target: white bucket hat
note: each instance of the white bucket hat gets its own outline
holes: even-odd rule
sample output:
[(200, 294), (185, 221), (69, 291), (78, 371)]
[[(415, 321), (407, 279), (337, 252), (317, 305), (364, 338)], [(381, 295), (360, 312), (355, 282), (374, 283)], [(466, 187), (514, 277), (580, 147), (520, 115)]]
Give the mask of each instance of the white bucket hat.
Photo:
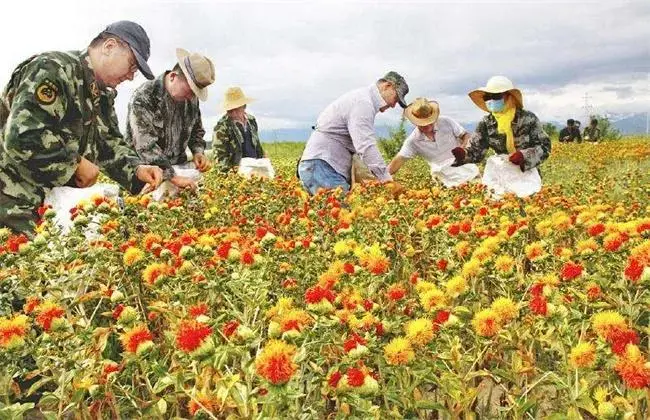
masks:
[(497, 75), (490, 78), (485, 86), (474, 90), (469, 93), (469, 97), (478, 107), (487, 112), (490, 112), (485, 105), (484, 94), (487, 93), (503, 93), (507, 92), (512, 94), (515, 99), (518, 108), (523, 108), (523, 100), (522, 95), (519, 89), (515, 88), (511, 80), (504, 76)]

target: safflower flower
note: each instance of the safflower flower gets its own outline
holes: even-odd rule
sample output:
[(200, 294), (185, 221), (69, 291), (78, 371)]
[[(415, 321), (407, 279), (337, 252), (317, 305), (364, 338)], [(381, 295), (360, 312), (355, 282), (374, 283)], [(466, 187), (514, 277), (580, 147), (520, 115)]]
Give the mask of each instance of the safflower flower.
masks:
[(409, 321), (405, 326), (405, 334), (410, 343), (416, 346), (423, 346), (429, 343), (434, 337), (434, 332), (432, 326), (432, 320), (424, 318), (420, 318), (418, 319)]
[(501, 328), (500, 318), (498, 313), (492, 309), (485, 309), (475, 314), (475, 315), (472, 321), (476, 333), (484, 337), (491, 337), (498, 333)]
[(297, 366), (294, 360), (297, 350), (296, 346), (292, 345), (280, 340), (270, 340), (257, 357), (255, 361), (255, 368), (258, 375), (275, 385), (280, 385), (288, 382), (297, 370)]
[(122, 346), (126, 352), (131, 353), (141, 354), (153, 346), (153, 342), (152, 341), (153, 337), (146, 325), (140, 324), (122, 334), (121, 337)]
[(569, 365), (575, 368), (585, 368), (590, 367), (594, 364), (596, 357), (596, 350), (595, 346), (591, 343), (586, 342), (582, 342), (577, 345), (573, 347), (570, 353), (569, 358)]
[(389, 342), (384, 348), (384, 356), (388, 364), (393, 365), (405, 365), (411, 362), (415, 356), (414, 352), (408, 339), (401, 337), (396, 337)]
[(128, 267), (135, 265), (137, 262), (141, 261), (144, 257), (144, 252), (138, 248), (131, 246), (124, 251), (123, 260), (124, 265)]
[(25, 336), (29, 327), (29, 318), (25, 315), (19, 314), (10, 319), (4, 317), (0, 318), (0, 347), (8, 349), (13, 349), (24, 346), (25, 341)]

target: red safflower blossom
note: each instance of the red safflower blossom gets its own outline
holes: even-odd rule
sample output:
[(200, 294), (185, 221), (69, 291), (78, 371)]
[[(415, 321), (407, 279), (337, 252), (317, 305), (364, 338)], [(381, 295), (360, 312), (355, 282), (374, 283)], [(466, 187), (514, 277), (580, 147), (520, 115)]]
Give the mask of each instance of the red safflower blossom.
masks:
[(381, 322), (377, 322), (375, 325), (375, 334), (378, 336), (383, 336), (385, 332), (384, 329), (383, 323)]
[(593, 236), (597, 236), (601, 234), (605, 231), (605, 225), (601, 223), (596, 223), (598, 224), (591, 225), (587, 230), (588, 234), (593, 237)]
[(417, 283), (419, 280), (419, 273), (417, 272), (413, 272), (410, 277), (410, 279), (409, 279), (411, 284), (417, 284)]
[(207, 304), (203, 303), (193, 305), (188, 308), (188, 312), (191, 317), (195, 318), (199, 316), (207, 314), (208, 308)]
[(536, 283), (531, 287), (530, 292), (533, 296), (538, 296), (542, 294), (544, 285), (543, 283)]
[(335, 388), (337, 387), (339, 382), (342, 377), (342, 375), (339, 371), (335, 371), (329, 376), (328, 380), (328, 384), (331, 388)]
[(448, 234), (452, 236), (457, 236), (460, 232), (460, 225), (459, 225), (455, 223), (450, 225), (449, 226), (447, 230)]
[(13, 253), (17, 253), (21, 244), (29, 242), (27, 236), (23, 234), (18, 234), (20, 235), (10, 235), (6, 241), (6, 248), (10, 250)]
[(578, 277), (582, 274), (583, 270), (583, 265), (569, 261), (564, 264), (562, 268), (561, 275), (562, 279), (566, 280), (570, 280), (574, 279)]
[(427, 228), (431, 229), (432, 228), (438, 225), (442, 222), (442, 218), (439, 216), (432, 216), (427, 220), (426, 224)]
[(241, 260), (240, 258), (241, 263), (246, 265), (250, 265), (254, 263), (254, 254), (250, 250), (246, 250), (241, 253)]
[(37, 308), (38, 314), (35, 320), (45, 331), (49, 331), (53, 320), (59, 318), (63, 315), (65, 311), (59, 306), (55, 304), (46, 302)]
[(357, 368), (352, 367), (347, 370), (347, 381), (350, 386), (355, 387), (359, 387), (363, 385), (365, 379), (365, 375), (362, 370)]
[(222, 259), (226, 259), (228, 256), (231, 246), (232, 246), (230, 242), (227, 242), (220, 244), (217, 249), (216, 254)]
[(406, 289), (402, 286), (398, 284), (393, 284), (388, 290), (386, 294), (389, 299), (393, 301), (396, 301), (402, 299), (406, 294)]
[(531, 300), (529, 305), (532, 312), (538, 315), (546, 316), (547, 312), (547, 302), (546, 298), (542, 295), (536, 295)]
[(347, 339), (344, 343), (344, 349), (346, 353), (348, 353), (353, 350), (359, 345), (366, 345), (367, 341), (360, 336), (355, 333), (353, 333), (351, 337)]
[(625, 277), (634, 282), (639, 280), (643, 272), (644, 268), (642, 264), (635, 258), (628, 258), (628, 263), (624, 270)]
[(371, 311), (374, 305), (374, 303), (369, 299), (365, 299), (363, 303), (364, 309), (367, 311)]
[(328, 300), (329, 302), (333, 302), (336, 297), (335, 293), (331, 290), (324, 288), (319, 285), (316, 285), (306, 290), (305, 295), (305, 301), (309, 304), (316, 304), (320, 302), (324, 299)]
[(354, 265), (348, 262), (347, 262), (345, 263), (344, 264), (344, 272), (348, 274), (354, 274), (355, 272), (355, 270)]
[(139, 325), (128, 331), (123, 334), (121, 339), (123, 347), (126, 351), (131, 353), (135, 353), (140, 345), (148, 341), (152, 341), (153, 336), (145, 325)]
[(23, 307), (23, 310), (25, 314), (31, 314), (38, 306), (41, 302), (40, 298), (39, 298), (35, 296), (29, 296), (27, 300)]
[(600, 287), (596, 284), (590, 284), (587, 290), (587, 295), (589, 300), (595, 300), (599, 298), (601, 296), (602, 292)]
[(181, 350), (189, 353), (197, 349), (212, 332), (212, 327), (194, 320), (186, 320), (181, 322), (176, 335), (176, 341), (177, 345)]
[(112, 313), (112, 318), (116, 320), (117, 320), (123, 311), (124, 309), (124, 305), (122, 304), (118, 304), (115, 308)]
[(226, 323), (222, 326), (222, 333), (226, 338), (230, 338), (235, 332), (239, 326), (240, 324), (237, 320), (233, 320)]
[(469, 233), (471, 230), (471, 228), (472, 226), (470, 221), (464, 220), (466, 221), (461, 222), (460, 227), (461, 231), (465, 233)]
[(629, 344), (639, 344), (639, 338), (636, 332), (632, 329), (627, 327), (623, 328), (614, 325), (607, 335), (607, 340), (610, 344), (614, 353), (618, 355), (624, 354), (626, 346)]
[(449, 263), (448, 262), (446, 259), (439, 259), (436, 264), (438, 269), (442, 271), (445, 271), (447, 268)]

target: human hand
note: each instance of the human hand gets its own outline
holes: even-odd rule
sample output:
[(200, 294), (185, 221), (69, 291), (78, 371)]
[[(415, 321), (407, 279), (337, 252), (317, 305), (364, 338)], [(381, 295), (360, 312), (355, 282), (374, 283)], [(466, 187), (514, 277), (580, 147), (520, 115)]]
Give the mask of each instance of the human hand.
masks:
[(74, 180), (77, 187), (81, 188), (85, 188), (94, 185), (96, 181), (100, 171), (98, 166), (86, 159), (87, 158), (82, 157), (75, 171), (74, 176)]

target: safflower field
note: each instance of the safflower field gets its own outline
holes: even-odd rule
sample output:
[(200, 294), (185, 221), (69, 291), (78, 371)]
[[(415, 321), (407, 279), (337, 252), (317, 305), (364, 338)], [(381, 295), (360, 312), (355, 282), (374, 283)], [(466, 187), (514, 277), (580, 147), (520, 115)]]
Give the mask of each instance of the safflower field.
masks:
[[(0, 230), (0, 418), (18, 418), (38, 400), (38, 409), (47, 418), (400, 418), (463, 419), (482, 418), (621, 419), (650, 417), (649, 309), (650, 305), (650, 140), (644, 137), (597, 144), (554, 144), (551, 158), (541, 167), (544, 190), (530, 198), (491, 201), (479, 183), (446, 190), (431, 183), (425, 163), (411, 161), (396, 178), (407, 190), (397, 197), (384, 185), (364, 184), (345, 196), (330, 191), (309, 199), (293, 175), (302, 144), (267, 145), (267, 149), (279, 176), (271, 181), (209, 171), (199, 190), (164, 202), (152, 202), (149, 197), (125, 197), (123, 208), (115, 201), (98, 197), (75, 207), (72, 233), (58, 236), (51, 209), (41, 208), (43, 219), (33, 240)], [(87, 241), (84, 232), (94, 227), (101, 234)]]

